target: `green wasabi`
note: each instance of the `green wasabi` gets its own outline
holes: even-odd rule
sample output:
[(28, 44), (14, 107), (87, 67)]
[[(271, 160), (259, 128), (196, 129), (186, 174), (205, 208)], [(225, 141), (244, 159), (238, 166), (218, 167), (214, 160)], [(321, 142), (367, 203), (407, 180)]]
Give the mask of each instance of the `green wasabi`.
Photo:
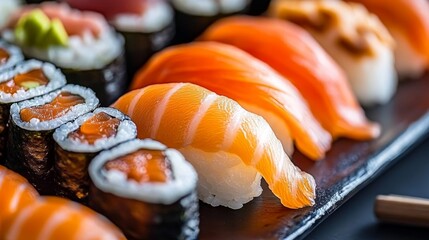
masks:
[(15, 36), (20, 43), (25, 45), (30, 46), (41, 48), (47, 48), (50, 46), (68, 46), (68, 35), (61, 21), (57, 19), (50, 20), (42, 10), (36, 9), (25, 15), (19, 20), (17, 25), (15, 29)]
[(49, 29), (50, 25), (50, 19), (40, 10), (36, 9), (25, 15), (19, 20), (16, 28), (15, 29), (15, 35), (18, 41), (24, 44), (29, 45), (35, 45), (44, 33)]
[(42, 39), (41, 43), (44, 47), (48, 47), (52, 45), (63, 46), (67, 46), (68, 42), (68, 35), (62, 23), (59, 19), (53, 19), (51, 22), (50, 27)]

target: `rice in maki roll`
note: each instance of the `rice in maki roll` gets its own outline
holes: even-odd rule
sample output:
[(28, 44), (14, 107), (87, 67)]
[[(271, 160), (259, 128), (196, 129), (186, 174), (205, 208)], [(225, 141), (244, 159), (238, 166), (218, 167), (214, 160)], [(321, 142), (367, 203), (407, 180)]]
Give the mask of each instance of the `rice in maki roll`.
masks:
[(249, 7), (250, 0), (201, 0), (197, 1), (193, 0), (171, 0), (175, 12), (176, 32), (176, 39), (175, 41), (179, 43), (192, 41), (201, 34), (206, 28), (217, 20), (236, 14), (245, 13)]
[(7, 166), (27, 178), (36, 188), (42, 194), (52, 194), (53, 186), (51, 173), (53, 168), (54, 158), (54, 141), (52, 136), (55, 129), (67, 122), (71, 121), (84, 114), (93, 110), (98, 106), (99, 102), (92, 90), (84, 87), (73, 85), (67, 85), (61, 89), (37, 98), (13, 104), (10, 110), (10, 121), (8, 143), (9, 148), (6, 161)]
[(8, 44), (0, 39), (0, 73), (10, 68), (23, 61), (24, 58), (22, 53), (20, 49), (15, 46)]
[(27, 57), (50, 62), (61, 68), (66, 76), (68, 83), (76, 84), (88, 87), (94, 90), (103, 105), (109, 105), (126, 91), (126, 74), (123, 45), (125, 40), (110, 27), (102, 15), (92, 12), (83, 12), (71, 8), (65, 4), (46, 2), (38, 5), (26, 5), (13, 15), (8, 24), (7, 29), (3, 31), (2, 35), (4, 39), (19, 46)]
[[(0, 164), (4, 164), (7, 148), (8, 123), (11, 104), (40, 96), (53, 91), (65, 85), (66, 81), (64, 76), (59, 69), (55, 68), (55, 66), (49, 63), (45, 63), (34, 60), (30, 60), (21, 63), (0, 73)], [(11, 54), (8, 65), (12, 65), (20, 59), (22, 59), (22, 55), (19, 55), (19, 52), (14, 53), (14, 50), (19, 51), (13, 47), (8, 49)]]
[(150, 57), (153, 53), (169, 45), (174, 36), (175, 29), (174, 24), (173, 10), (167, 2), (163, 0), (124, 0), (120, 1), (114, 0), (67, 0), (66, 2), (76, 9), (87, 10), (98, 12), (104, 15), (115, 28), (119, 32), (125, 37), (125, 48), (128, 76), (131, 79), (135, 73)]
[(20, 7), (21, 3), (21, 1), (19, 0), (0, 0), (0, 29), (2, 29), (8, 21), (12, 13)]
[(120, 228), (129, 239), (195, 239), (198, 234), (199, 215), (198, 210), (198, 200), (196, 191), (197, 175), (194, 169), (177, 150), (169, 149), (161, 143), (147, 139), (145, 140), (134, 140), (120, 145), (110, 150), (102, 152), (94, 158), (89, 167), (89, 172), (92, 182), (89, 197), (89, 203), (92, 208), (106, 216)]
[(53, 137), (55, 142), (55, 156), (54, 173), (55, 181), (58, 185), (57, 195), (84, 202), (87, 196), (89, 187), (89, 177), (87, 171), (88, 166), (90, 162), (100, 151), (109, 149), (121, 143), (135, 138), (137, 134), (137, 130), (135, 124), (125, 115), (113, 108), (97, 108), (94, 112), (86, 114), (78, 118), (74, 121), (63, 125), (59, 128), (55, 130)]

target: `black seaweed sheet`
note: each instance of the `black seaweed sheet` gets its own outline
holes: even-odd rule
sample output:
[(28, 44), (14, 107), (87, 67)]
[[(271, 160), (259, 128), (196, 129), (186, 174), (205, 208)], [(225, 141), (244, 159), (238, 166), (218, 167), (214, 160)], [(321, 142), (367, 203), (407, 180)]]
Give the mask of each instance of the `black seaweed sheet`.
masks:
[(302, 169), (310, 173), (315, 177), (317, 184), (317, 197), (315, 206), (297, 210), (291, 210), (282, 206), (279, 201), (270, 191), (264, 183), (264, 193), (239, 210), (232, 210), (221, 207), (214, 208), (202, 203), (200, 207), (201, 215), (201, 239), (298, 239), (303, 237), (334, 211), (343, 203), (396, 161), (399, 157), (418, 143), (427, 135), (429, 128), (429, 99), (428, 95), (429, 85), (429, 73), (420, 79), (402, 82), (393, 100), (388, 104), (372, 108), (366, 111), (369, 118), (379, 122), (383, 129), (382, 135), (377, 139), (369, 142), (360, 142), (344, 139), (337, 140), (324, 160), (317, 162), (312, 162), (298, 153), (294, 154), (293, 161)]

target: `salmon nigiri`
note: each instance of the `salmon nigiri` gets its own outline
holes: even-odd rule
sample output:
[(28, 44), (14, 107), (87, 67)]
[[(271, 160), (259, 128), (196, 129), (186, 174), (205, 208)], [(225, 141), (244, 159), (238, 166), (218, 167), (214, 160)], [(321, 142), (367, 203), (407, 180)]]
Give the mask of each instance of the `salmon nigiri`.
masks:
[(25, 207), (13, 215), (5, 221), (5, 228), (0, 233), (0, 239), (17, 240), (39, 239), (50, 240), (55, 240), (59, 239), (66, 240), (104, 239), (119, 240), (126, 239), (118, 228), (105, 218), (95, 212), (84, 206), (68, 200), (56, 197), (44, 197)]
[(313, 159), (321, 159), (330, 147), (332, 138), (328, 132), (322, 128), (309, 109), (305, 101), (295, 87), (266, 64), (237, 48), (224, 44), (212, 42), (198, 42), (169, 48), (155, 55), (150, 61), (134, 78), (131, 88), (136, 89), (152, 84), (174, 82), (189, 82), (199, 85), (217, 93), (235, 100), (247, 110), (262, 116), (267, 120), (282, 143), (285, 150), (290, 154), (292, 149), (289, 134), (301, 152)]
[(429, 65), (429, 5), (428, 0), (395, 0), (394, 2), (387, 0), (347, 0), (354, 2), (361, 3), (371, 12), (377, 15), (392, 35), (396, 42), (395, 57), (395, 62), (396, 68), (400, 76), (420, 76)]
[(233, 45), (247, 52), (268, 64), (295, 85), (308, 103), (314, 115), (329, 132), (334, 137), (344, 136), (356, 139), (369, 139), (379, 136), (380, 130), (377, 125), (369, 122), (349, 87), (346, 76), (339, 67), (308, 33), (299, 27), (281, 20), (256, 17), (247, 17), (241, 16), (227, 18), (219, 21), (210, 27), (202, 36), (200, 40), (216, 41)]
[(13, 214), (21, 209), (27, 205), (36, 201), (38, 194), (36, 190), (31, 186), (25, 178), (18, 174), (0, 165), (0, 232), (2, 232), (2, 222)]
[(153, 85), (128, 93), (120, 98), (113, 106), (131, 117), (138, 127), (138, 138), (145, 138), (149, 137), (160, 141), (171, 147), (178, 149), (195, 168), (199, 177), (198, 190), (200, 199), (215, 206), (220, 205), (238, 208), (261, 193), (260, 181), (261, 175), (265, 179), (273, 193), (279, 198), (284, 206), (291, 208), (299, 208), (313, 205), (315, 196), (315, 182), (312, 176), (299, 170), (290, 160), (268, 124), (263, 118), (245, 110), (233, 100), (216, 94), (199, 86), (187, 83), (170, 83)]

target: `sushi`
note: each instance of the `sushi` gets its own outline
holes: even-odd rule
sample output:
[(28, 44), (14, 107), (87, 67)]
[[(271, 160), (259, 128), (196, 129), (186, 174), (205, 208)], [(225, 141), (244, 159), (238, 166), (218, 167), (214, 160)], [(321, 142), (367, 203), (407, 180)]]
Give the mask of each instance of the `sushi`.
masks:
[(137, 134), (136, 126), (129, 118), (116, 109), (110, 108), (98, 108), (94, 111), (78, 118), (74, 121), (63, 125), (55, 130), (53, 137), (55, 144), (55, 152), (54, 175), (55, 181), (58, 185), (58, 189), (55, 194), (75, 200), (85, 202), (88, 193), (89, 185), (89, 177), (87, 173), (87, 169), (90, 162), (100, 151), (109, 149), (118, 144), (135, 138)]
[(110, 219), (120, 228), (129, 239), (197, 239), (199, 228), (198, 196), (196, 191), (197, 175), (194, 169), (177, 150), (169, 149), (161, 143), (148, 139), (145, 140), (134, 140), (120, 145), (110, 150), (104, 151), (91, 162), (89, 172), (92, 182), (91, 190), (89, 196), (90, 206)]
[(247, 52), (266, 63), (293, 83), (307, 101), (314, 115), (324, 128), (328, 130), (334, 138), (345, 137), (361, 140), (371, 139), (380, 135), (380, 127), (376, 124), (369, 122), (351, 90), (346, 77), (341, 69), (306, 31), (295, 25), (281, 20), (258, 17), (247, 17), (241, 16), (227, 18), (220, 20), (207, 29), (199, 39), (206, 41), (215, 41), (233, 45)]
[(236, 14), (245, 13), (248, 9), (251, 0), (202, 0), (198, 1), (192, 0), (170, 0), (175, 11), (176, 33), (176, 37), (175, 42), (177, 43), (190, 42), (200, 35), (205, 29), (217, 20), (226, 17)]
[(82, 12), (71, 8), (64, 4), (47, 2), (39, 5), (30, 5), (23, 7), (11, 17), (7, 28), (3, 31), (2, 35), (5, 40), (19, 46), (27, 57), (50, 62), (61, 68), (66, 76), (68, 83), (85, 86), (94, 90), (103, 105), (109, 105), (126, 91), (126, 71), (123, 50), (124, 41), (122, 37), (109, 27), (102, 15), (91, 12)]
[[(27, 61), (21, 62), (19, 64), (0, 73), (0, 164), (3, 164), (7, 153), (7, 140), (9, 124), (8, 125), (11, 104), (43, 95), (58, 89), (65, 85), (66, 81), (64, 75), (54, 65), (34, 60)], [(13, 52), (13, 47), (8, 49)], [(14, 57), (20, 59), (20, 56)], [(13, 61), (11, 58), (9, 61)], [(14, 65), (11, 62), (10, 65)]]
[(154, 56), (142, 70), (138, 72), (131, 85), (131, 89), (136, 89), (152, 84), (172, 82), (190, 82), (199, 85), (217, 93), (235, 100), (247, 110), (262, 116), (268, 121), (288, 154), (292, 153), (293, 145), (291, 139), (295, 142), (298, 149), (308, 157), (315, 160), (322, 159), (330, 146), (332, 138), (328, 132), (322, 128), (309, 109), (307, 104), (298, 91), (290, 82), (278, 74), (266, 64), (237, 48), (225, 44), (210, 42), (200, 42), (171, 47), (162, 51)]
[(279, 198), (284, 206), (291, 208), (300, 208), (313, 205), (315, 197), (315, 182), (312, 176), (303, 172), (292, 163), (267, 122), (261, 117), (245, 110), (236, 102), (230, 99), (193, 84), (187, 83), (170, 83), (153, 85), (127, 93), (112, 105), (130, 117), (137, 124), (138, 138), (152, 138), (180, 151), (196, 170), (198, 174), (198, 193), (200, 200), (213, 206), (224, 206), (234, 209), (239, 209), (245, 204), (261, 194), (262, 190), (260, 184), (262, 175), (273, 193)]
[(98, 12), (104, 15), (115, 28), (118, 31), (125, 37), (125, 53), (127, 65), (127, 72), (129, 77), (132, 78), (137, 70), (148, 60), (153, 53), (165, 47), (170, 44), (175, 34), (174, 17), (173, 10), (167, 2), (163, 0), (124, 0), (120, 1), (114, 0), (67, 0), (66, 2), (74, 8), (82, 10), (88, 10)]
[(0, 29), (1, 29), (6, 25), (9, 18), (13, 13), (15, 11), (20, 8), (21, 2), (20, 0), (1, 0), (0, 3)]
[(22, 53), (20, 49), (15, 46), (8, 44), (0, 39), (0, 73), (7, 70), (8, 69), (23, 61), (24, 58)]
[(0, 239), (15, 240), (41, 239), (46, 240), (55, 240), (59, 239), (64, 240), (105, 239), (114, 240), (125, 240), (126, 238), (119, 229), (104, 217), (100, 215), (88, 208), (72, 201), (55, 197), (41, 197), (35, 202), (26, 206), (6, 220), (3, 231), (0, 231)]
[(394, 40), (384, 26), (375, 15), (368, 12), (362, 5), (337, 1), (314, 1), (278, 0), (271, 3), (268, 13), (270, 16), (286, 20), (303, 27), (310, 32), (331, 57), (343, 68), (351, 85), (353, 91), (361, 104), (368, 106), (387, 103), (395, 93), (397, 85), (397, 75), (395, 69), (394, 52)]
[(53, 133), (56, 128), (63, 124), (73, 120), (82, 115), (93, 110), (98, 106), (99, 102), (92, 90), (80, 86), (72, 85), (67, 85), (61, 89), (37, 98), (13, 104), (10, 109), (10, 122), (8, 138), (8, 145), (9, 149), (6, 161), (7, 166), (27, 178), (41, 194), (53, 194), (53, 185), (52, 172), (54, 161), (54, 148)]
[(377, 15), (392, 35), (396, 42), (395, 55), (395, 62), (396, 68), (401, 78), (414, 77), (418, 77), (423, 74), (429, 65), (429, 14), (429, 2), (426, 0), (396, 0), (393, 5), (392, 2), (387, 0), (348, 0), (348, 1), (362, 4), (371, 12)]
[(12, 215), (24, 207), (36, 201), (39, 195), (38, 194), (31, 184), (29, 184), (27, 180), (18, 174), (0, 165), (0, 207), (0, 234), (3, 230), (3, 222)]

